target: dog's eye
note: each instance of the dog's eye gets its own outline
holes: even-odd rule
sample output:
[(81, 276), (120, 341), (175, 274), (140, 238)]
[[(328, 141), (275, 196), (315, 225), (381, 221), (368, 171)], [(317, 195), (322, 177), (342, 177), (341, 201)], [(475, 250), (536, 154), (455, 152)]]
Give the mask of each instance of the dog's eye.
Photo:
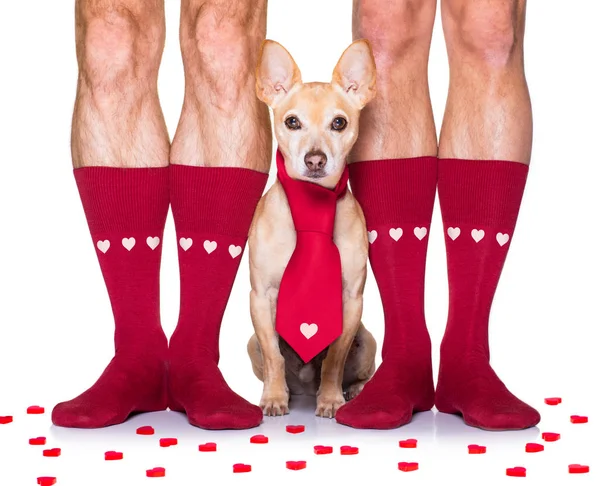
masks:
[(299, 120), (295, 117), (294, 116), (290, 116), (285, 120), (285, 124), (289, 130), (297, 130), (301, 128), (301, 124)]
[(347, 120), (342, 117), (336, 117), (333, 121), (331, 127), (333, 130), (337, 131), (341, 131), (345, 129), (347, 125)]

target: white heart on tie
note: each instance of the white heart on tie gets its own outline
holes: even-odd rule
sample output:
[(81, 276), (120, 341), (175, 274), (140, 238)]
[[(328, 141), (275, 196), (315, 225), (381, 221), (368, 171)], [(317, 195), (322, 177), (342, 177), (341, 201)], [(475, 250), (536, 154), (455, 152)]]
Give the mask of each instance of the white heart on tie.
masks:
[(158, 237), (148, 237), (146, 240), (148, 246), (153, 250), (157, 248), (160, 243), (160, 238)]
[(317, 333), (318, 329), (318, 325), (314, 323), (310, 324), (306, 323), (302, 323), (300, 326), (300, 330), (302, 334), (307, 338), (305, 339), (309, 339), (312, 337)]
[(378, 235), (377, 231), (375, 230), (371, 230), (373, 231), (368, 231), (368, 240), (371, 244), (377, 239)]
[(471, 233), (471, 235), (474, 240), (474, 241), (478, 243), (480, 241), (484, 238), (485, 234), (484, 230), (481, 230), (473, 229)]
[(451, 227), (450, 226), (447, 230), (447, 233), (449, 237), (453, 240), (455, 240), (459, 237), (461, 232), (460, 228), (456, 227), (457, 228)]
[(217, 245), (216, 241), (213, 241), (205, 240), (203, 244), (203, 246), (205, 250), (208, 254), (212, 253), (217, 247)]
[(108, 240), (101, 240), (99, 241), (98, 241), (96, 246), (101, 252), (106, 253), (108, 250), (110, 246), (110, 241)]
[(239, 256), (242, 252), (242, 246), (230, 245), (228, 250), (232, 258), (234, 258), (234, 259)]
[(422, 240), (427, 234), (427, 228), (425, 227), (415, 227), (414, 229), (414, 233), (416, 237), (420, 240)]
[(184, 251), (186, 251), (192, 246), (193, 242), (192, 238), (182, 238), (184, 237), (180, 238), (179, 243), (181, 247)]
[(496, 234), (496, 239), (500, 246), (504, 246), (509, 240), (509, 238), (510, 238), (508, 234), (504, 234), (500, 232)]
[(122, 243), (123, 247), (127, 249), (129, 252), (135, 246), (136, 242), (135, 238), (131, 237), (129, 238), (124, 238), (122, 239)]
[(403, 233), (403, 232), (402, 228), (391, 228), (389, 231), (389, 233), (390, 237), (396, 241), (397, 241), (402, 237)]

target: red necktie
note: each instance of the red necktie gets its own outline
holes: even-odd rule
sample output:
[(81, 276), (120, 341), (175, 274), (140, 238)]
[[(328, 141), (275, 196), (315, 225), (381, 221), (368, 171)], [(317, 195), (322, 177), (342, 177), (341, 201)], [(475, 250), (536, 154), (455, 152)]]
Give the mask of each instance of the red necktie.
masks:
[(283, 275), (278, 296), (276, 315), (276, 331), (298, 354), (306, 364), (341, 335), (343, 326), (342, 280), (341, 262), (339, 252), (333, 240), (334, 224), (337, 200), (347, 191), (348, 175), (348, 168), (346, 167), (340, 180), (333, 190), (305, 181), (294, 180), (287, 174), (281, 152), (277, 150), (277, 159), (278, 178), (287, 196), (297, 234), (296, 247)]

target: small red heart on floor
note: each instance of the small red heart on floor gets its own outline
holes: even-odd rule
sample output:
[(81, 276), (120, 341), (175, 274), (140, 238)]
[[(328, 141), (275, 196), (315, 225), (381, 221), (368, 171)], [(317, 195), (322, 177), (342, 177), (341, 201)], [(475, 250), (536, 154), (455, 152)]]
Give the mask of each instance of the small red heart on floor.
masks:
[(301, 470), (306, 468), (306, 461), (286, 461), (286, 468), (292, 470)]
[(579, 424), (588, 423), (588, 417), (586, 416), (571, 415), (570, 420), (573, 424)]
[(578, 474), (589, 473), (590, 469), (590, 467), (586, 465), (572, 464), (573, 465), (569, 465), (569, 473), (572, 474)]
[(56, 484), (56, 477), (38, 477), (37, 480), (37, 484), (41, 486), (52, 486)]
[(418, 470), (419, 466), (418, 463), (414, 462), (399, 462), (398, 465), (398, 469), (401, 471), (405, 472), (409, 472)]
[(471, 454), (484, 454), (488, 451), (487, 450), (486, 446), (477, 445), (475, 444), (470, 444), (472, 445), (468, 445), (468, 453)]
[(526, 477), (526, 468), (522, 467), (514, 467), (512, 468), (507, 468), (506, 470), (506, 474), (507, 476), (516, 477)]
[(0, 416), (0, 424), (5, 425), (3, 424), (8, 424), (14, 421), (12, 416)]
[(554, 397), (550, 398), (545, 398), (544, 401), (547, 405), (551, 405), (554, 406), (559, 404), (562, 403), (562, 399), (558, 397)]
[(105, 460), (107, 461), (122, 460), (123, 458), (123, 453), (121, 452), (112, 451), (108, 451), (106, 452), (105, 453)]
[(161, 438), (160, 437), (159, 442), (160, 447), (168, 447), (173, 446), (178, 444), (178, 439), (174, 438)]
[(155, 432), (154, 428), (150, 426), (144, 426), (137, 428), (136, 433), (136, 434), (141, 435), (153, 435)]
[(400, 448), (416, 448), (417, 446), (417, 440), (415, 439), (406, 439), (408, 440), (403, 440), (399, 441), (399, 444)]
[(202, 452), (213, 452), (217, 451), (217, 444), (213, 442), (203, 444), (199, 445), (199, 451)]
[(29, 444), (32, 445), (45, 445), (46, 443), (46, 438), (44, 437), (38, 437), (36, 438), (30, 438), (29, 440)]
[(250, 443), (255, 444), (267, 444), (269, 441), (268, 437), (264, 435), (255, 435), (250, 438)]
[(46, 457), (59, 457), (61, 454), (61, 449), (59, 448), (51, 448), (53, 449), (49, 449), (43, 450), (43, 456)]
[(554, 442), (559, 440), (560, 439), (560, 435), (559, 433), (545, 432), (543, 433), (542, 434), (542, 439), (548, 442)]
[(340, 447), (340, 451), (341, 455), (355, 455), (359, 453), (359, 448), (354, 446), (351, 446), (345, 445)]
[(544, 445), (536, 443), (527, 443), (525, 447), (525, 451), (528, 453), (535, 453), (544, 451), (545, 448)]
[(328, 446), (316, 445), (315, 447), (314, 445), (314, 450), (315, 454), (319, 455), (332, 454), (333, 450), (333, 446)]
[(305, 431), (305, 426), (303, 425), (287, 425), (286, 427), (286, 431), (289, 433), (296, 434), (301, 433)]
[(242, 473), (251, 472), (252, 468), (251, 465), (243, 464), (244, 463), (233, 464), (233, 472), (236, 473)]
[(35, 405), (36, 406), (31, 406), (27, 408), (27, 414), (43, 414), (46, 412), (45, 411), (44, 407), (39, 406)]
[(166, 471), (164, 467), (156, 467), (145, 471), (146, 472), (146, 476), (149, 477), (155, 478), (156, 477), (165, 477), (166, 473)]

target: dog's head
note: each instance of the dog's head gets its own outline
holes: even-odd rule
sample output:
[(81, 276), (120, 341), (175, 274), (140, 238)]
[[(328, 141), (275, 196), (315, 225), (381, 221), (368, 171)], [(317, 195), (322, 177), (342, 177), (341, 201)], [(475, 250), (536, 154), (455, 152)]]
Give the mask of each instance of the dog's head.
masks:
[(375, 63), (369, 42), (365, 40), (354, 41), (343, 53), (336, 66), (330, 83), (303, 83), (300, 71), (289, 52), (282, 45), (268, 39), (262, 45), (256, 75), (257, 97), (273, 109), (276, 140), (284, 157), (287, 172), (293, 179), (306, 180), (331, 188), (337, 184), (343, 172), (348, 155), (358, 136), (359, 117), (361, 109), (375, 96)]

